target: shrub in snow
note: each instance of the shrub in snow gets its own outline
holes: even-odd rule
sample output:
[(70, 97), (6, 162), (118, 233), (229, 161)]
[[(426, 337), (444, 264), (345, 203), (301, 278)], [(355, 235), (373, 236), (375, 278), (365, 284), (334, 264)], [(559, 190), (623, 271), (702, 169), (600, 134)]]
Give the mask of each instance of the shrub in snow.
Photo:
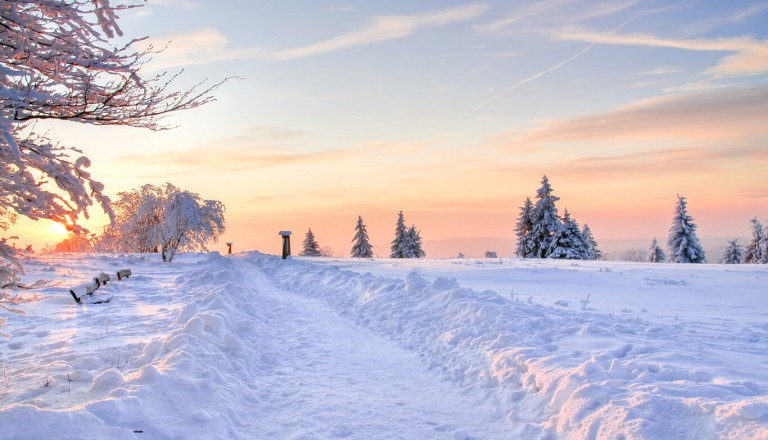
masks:
[(647, 261), (653, 263), (660, 263), (666, 261), (666, 257), (665, 254), (659, 245), (655, 236), (651, 245), (648, 251)]
[[(165, 128), (158, 119), (173, 111), (195, 108), (212, 100), (210, 92), (219, 85), (202, 90), (172, 91), (171, 83), (176, 76), (167, 77), (164, 72), (148, 77), (140, 69), (151, 56), (151, 48), (140, 52), (134, 49), (136, 40), (115, 40), (123, 34), (117, 22), (119, 12), (135, 5), (111, 4), (110, 0), (86, 1), (22, 1), (0, 0), (2, 39), (0, 46), (0, 154), (0, 181), (0, 230), (6, 230), (17, 214), (33, 219), (50, 219), (73, 227), (81, 214), (87, 216), (87, 209), (96, 202), (111, 218), (110, 199), (103, 194), (104, 187), (87, 170), (91, 161), (75, 148), (62, 146), (35, 131), (35, 121), (48, 119), (96, 125), (123, 125), (157, 130)], [(0, 263), (17, 265), (4, 250), (0, 255)]]
[(306, 234), (305, 238), (302, 244), (302, 250), (299, 255), (302, 256), (321, 256), (322, 254), (318, 242), (316, 241), (314, 233), (312, 232), (310, 228)]
[(741, 246), (737, 244), (737, 240), (729, 240), (728, 245), (723, 252), (720, 261), (721, 264), (737, 264), (741, 263), (743, 251)]
[(352, 241), (353, 245), (351, 251), (351, 256), (354, 258), (373, 258), (372, 246), (369, 241), (369, 238), (366, 227), (361, 216), (359, 216), (355, 229), (355, 235)]
[(697, 227), (693, 222), (693, 218), (687, 214), (687, 204), (685, 198), (678, 195), (678, 200), (670, 229), (668, 239), (669, 257), (669, 262), (678, 263), (705, 263), (705, 255), (697, 236), (696, 231)]

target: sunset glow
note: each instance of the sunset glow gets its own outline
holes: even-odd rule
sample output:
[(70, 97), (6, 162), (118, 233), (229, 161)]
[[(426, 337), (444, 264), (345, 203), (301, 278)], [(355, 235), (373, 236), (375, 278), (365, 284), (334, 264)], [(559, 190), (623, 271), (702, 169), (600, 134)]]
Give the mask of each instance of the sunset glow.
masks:
[[(237, 77), (216, 92), (217, 102), (167, 118), (173, 130), (154, 132), (123, 127), (73, 126), (67, 123), (42, 123), (58, 141), (80, 148), (93, 162), (91, 173), (104, 183), (109, 196), (144, 185), (168, 182), (225, 204), (228, 230), (214, 249), (224, 251), (231, 240), (235, 251), (255, 249), (275, 254), (280, 248), (278, 230), (291, 229), (299, 240), (310, 226), (322, 246), (330, 246), (336, 255), (347, 256), (357, 215), (364, 216), (376, 254), (386, 256), (398, 210), (422, 231), (428, 256), (447, 257), (463, 251), (468, 238), (484, 238), (475, 246), (507, 248), (524, 197), (533, 197), (543, 174), (548, 174), (561, 210), (567, 207), (580, 224), (588, 223), (598, 240), (665, 238), (677, 193), (685, 196), (705, 242), (725, 244), (724, 238), (747, 237), (750, 217), (768, 218), (768, 22), (768, 9), (760, 2), (597, 2), (556, 0), (548, 2), (347, 2), (336, 7), (306, 1), (230, 6), (197, 2), (148, 2), (143, 8), (124, 10), (121, 25), (128, 38), (148, 36), (159, 47), (172, 44), (144, 67), (150, 73), (185, 68), (179, 88), (206, 79)], [(85, 225), (98, 234), (107, 217), (96, 213)], [(20, 238), (19, 243), (42, 243), (41, 232)]]

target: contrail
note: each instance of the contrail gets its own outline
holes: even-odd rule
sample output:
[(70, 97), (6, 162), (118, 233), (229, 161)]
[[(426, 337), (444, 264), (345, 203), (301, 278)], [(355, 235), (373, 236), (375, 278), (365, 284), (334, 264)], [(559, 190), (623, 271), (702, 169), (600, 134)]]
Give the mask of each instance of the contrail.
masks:
[[(522, 80), (503, 92), (490, 98), (473, 108), (473, 112), (480, 109), (513, 91), (521, 86), (539, 78), (558, 69), (583, 55), (593, 48), (597, 43), (592, 43), (576, 54), (553, 66), (533, 75)], [(607, 35), (612, 35), (637, 18), (641, 16), (667, 9), (669, 7), (666, 7), (644, 13), (637, 14), (631, 17), (610, 31), (609, 31)], [(687, 0), (684, 0), (672, 6), (685, 2)]]

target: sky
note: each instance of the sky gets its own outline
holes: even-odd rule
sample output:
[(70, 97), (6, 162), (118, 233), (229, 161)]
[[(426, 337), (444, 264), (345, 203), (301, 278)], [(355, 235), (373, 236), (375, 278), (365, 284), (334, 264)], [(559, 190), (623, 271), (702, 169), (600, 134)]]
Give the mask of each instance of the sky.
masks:
[[(54, 122), (44, 126), (51, 137), (79, 149), (92, 160), (92, 173), (111, 196), (150, 183), (169, 183), (226, 204), (227, 233), (211, 249), (224, 251), (229, 240), (235, 249), (280, 253), (279, 230), (293, 230), (295, 250), (310, 227), (321, 245), (330, 247), (335, 255), (348, 256), (358, 214), (364, 218), (376, 255), (387, 257), (398, 211), (421, 231), (428, 256), (447, 257), (462, 251), (460, 243), (481, 242), (484, 247), (512, 236), (519, 209), (526, 197), (534, 197), (544, 173), (550, 178), (561, 212), (566, 208), (600, 240), (666, 238), (677, 194), (685, 196), (701, 237), (748, 237), (751, 217), (768, 218), (768, 2), (588, 0), (510, 1), (219, 1), (148, 0), (142, 7), (122, 12), (120, 24), (126, 38), (150, 37), (136, 44), (165, 48), (141, 69), (145, 75), (184, 70), (175, 86), (183, 89), (206, 79), (209, 84), (233, 77), (216, 91), (213, 104), (167, 117), (166, 123), (175, 129), (159, 132), (123, 127), (100, 127)], [(15, 229), (19, 245), (58, 241), (50, 224), (23, 221)], [(94, 208), (85, 226), (98, 233), (107, 219)]]

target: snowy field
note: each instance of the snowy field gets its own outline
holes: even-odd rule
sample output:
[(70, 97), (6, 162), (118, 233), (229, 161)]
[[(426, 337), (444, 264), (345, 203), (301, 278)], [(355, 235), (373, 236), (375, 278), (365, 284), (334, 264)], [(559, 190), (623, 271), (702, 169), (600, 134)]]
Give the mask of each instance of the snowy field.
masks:
[[(55, 285), (12, 293), (33, 301), (0, 308), (0, 407), (0, 439), (342, 439), (764, 439), (768, 438), (768, 268), (764, 265), (684, 265), (534, 260), (368, 260), (295, 258), (285, 261), (255, 252), (232, 256), (184, 254), (171, 264), (160, 263), (158, 255), (51, 255), (26, 261), (26, 283), (49, 279)], [(121, 281), (114, 280), (98, 291), (115, 295), (110, 303), (77, 305), (66, 289), (103, 272), (113, 273), (129, 267), (134, 275)]]

